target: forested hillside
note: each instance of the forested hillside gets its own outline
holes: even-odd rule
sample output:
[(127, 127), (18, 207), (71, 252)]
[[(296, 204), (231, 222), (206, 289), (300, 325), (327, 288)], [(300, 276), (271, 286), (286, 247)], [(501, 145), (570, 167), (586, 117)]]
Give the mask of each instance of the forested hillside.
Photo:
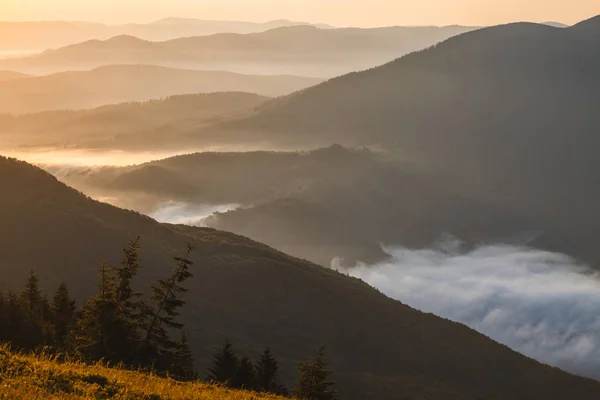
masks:
[[(0, 159), (0, 170), (3, 194), (0, 198), (0, 254), (0, 276), (7, 290), (18, 290), (33, 267), (45, 288), (52, 292), (64, 280), (79, 301), (93, 292), (100, 261), (105, 260), (111, 265), (119, 265), (122, 243), (141, 235), (142, 256), (137, 291), (172, 270), (172, 254), (180, 254), (188, 240), (196, 241), (193, 276), (188, 282), (182, 318), (199, 370), (208, 367), (211, 351), (227, 337), (254, 358), (268, 345), (280, 359), (282, 371), (293, 371), (296, 363), (322, 344), (328, 345), (328, 354), (340, 394), (345, 399), (396, 399), (401, 392), (406, 398), (457, 399), (596, 399), (600, 391), (600, 384), (543, 365), (516, 353), (462, 325), (419, 312), (388, 298), (360, 281), (289, 256), (240, 236), (214, 230), (161, 224), (141, 215), (96, 202), (67, 187), (42, 170), (16, 160)], [(294, 376), (281, 375), (285, 384), (294, 381)]]

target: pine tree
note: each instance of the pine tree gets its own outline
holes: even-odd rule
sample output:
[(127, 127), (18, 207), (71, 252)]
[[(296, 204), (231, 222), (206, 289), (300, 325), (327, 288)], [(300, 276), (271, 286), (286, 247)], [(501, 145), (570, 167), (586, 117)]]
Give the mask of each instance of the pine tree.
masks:
[(233, 384), (235, 388), (246, 389), (255, 389), (255, 378), (256, 380), (255, 370), (251, 360), (248, 356), (245, 356), (240, 359), (237, 369)]
[(175, 320), (180, 314), (179, 309), (186, 303), (178, 296), (188, 290), (181, 285), (193, 275), (189, 270), (193, 263), (190, 259), (195, 244), (189, 242), (183, 257), (174, 257), (176, 267), (171, 277), (167, 280), (159, 280), (157, 286), (152, 286), (153, 293), (151, 298), (154, 303), (154, 307), (146, 310), (146, 320), (144, 356), (149, 363), (159, 370), (167, 370), (172, 363), (177, 346), (177, 342), (172, 340), (167, 332), (171, 329), (182, 329), (183, 325)]
[(263, 392), (283, 395), (287, 395), (287, 390), (279, 383), (278, 376), (279, 365), (278, 362), (272, 354), (268, 346), (261, 355), (256, 365), (255, 372), (256, 370), (256, 389)]
[(52, 307), (52, 316), (54, 332), (54, 345), (63, 350), (68, 350), (68, 340), (67, 340), (69, 333), (74, 326), (76, 309), (75, 301), (70, 297), (68, 289), (65, 283), (61, 283), (56, 293), (53, 298)]
[(114, 349), (114, 344), (115, 336), (114, 331), (116, 316), (116, 285), (112, 270), (106, 263), (102, 263), (99, 274), (100, 280), (96, 296), (87, 299), (82, 308), (80, 318), (78, 319), (73, 339), (77, 353), (83, 358), (87, 360), (96, 361), (103, 359), (107, 361), (116, 362), (122, 361), (120, 356)]
[(116, 274), (117, 282), (116, 301), (120, 308), (123, 308), (129, 311), (138, 307), (137, 302), (134, 300), (141, 297), (141, 293), (135, 292), (132, 288), (132, 280), (137, 274), (141, 266), (140, 261), (140, 256), (139, 252), (140, 248), (140, 236), (134, 240), (131, 240), (128, 245), (124, 250), (124, 257), (119, 267), (114, 269)]
[(212, 365), (208, 371), (208, 380), (215, 383), (221, 383), (232, 387), (234, 386), (238, 367), (238, 359), (234, 352), (230, 341), (226, 340), (221, 349), (213, 356)]
[(139, 353), (142, 341), (140, 334), (144, 324), (145, 312), (144, 314), (145, 304), (140, 299), (142, 294), (133, 290), (132, 286), (132, 282), (141, 267), (140, 260), (140, 236), (134, 240), (130, 241), (127, 247), (123, 248), (124, 256), (119, 266), (113, 269), (115, 281), (115, 319), (113, 329), (115, 333), (114, 349), (116, 353), (120, 355), (121, 361), (130, 364), (139, 364)]
[(299, 399), (312, 400), (334, 400), (338, 398), (336, 392), (330, 388), (335, 384), (329, 378), (333, 371), (326, 369), (326, 366), (324, 353), (325, 347), (321, 346), (318, 350), (314, 359), (300, 364), (299, 368), (300, 376), (296, 390), (296, 395)]
[(18, 296), (14, 293), (10, 292), (5, 300), (6, 314), (6, 318), (8, 322), (6, 333), (7, 335), (6, 340), (16, 348), (21, 349), (24, 347), (23, 333), (26, 317), (26, 313), (22, 306)]
[(5, 342), (9, 341), (10, 334), (11, 328), (8, 313), (8, 301), (4, 293), (0, 291), (0, 342)]
[(21, 342), (23, 347), (27, 349), (32, 349), (47, 344), (51, 341), (51, 323), (50, 306), (48, 300), (39, 288), (39, 280), (32, 269), (25, 284), (25, 288), (20, 297), (20, 302), (25, 312), (26, 317), (23, 321)]
[(194, 365), (194, 361), (186, 335), (182, 332), (181, 339), (177, 345), (177, 349), (174, 355), (174, 362), (170, 371), (175, 379), (187, 381), (196, 379), (196, 375)]

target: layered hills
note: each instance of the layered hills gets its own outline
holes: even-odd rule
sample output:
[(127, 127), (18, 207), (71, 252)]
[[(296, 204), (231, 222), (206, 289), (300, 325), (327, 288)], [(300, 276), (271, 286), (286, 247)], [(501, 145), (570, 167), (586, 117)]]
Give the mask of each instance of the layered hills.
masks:
[[(428, 246), (445, 233), (452, 233), (472, 243), (498, 240), (530, 227), (527, 220), (464, 196), (434, 175), (394, 155), (333, 146), (308, 152), (201, 153), (180, 156), (130, 167), (89, 169), (83, 168), (65, 169), (61, 166), (46, 167), (62, 180), (95, 197), (112, 200), (115, 204), (147, 214), (158, 213), (172, 202), (179, 204), (181, 214), (196, 215), (195, 205), (240, 205), (236, 210), (214, 215), (202, 222), (207, 225), (239, 233), (299, 257), (327, 266), (335, 257), (341, 257), (348, 263), (377, 261), (385, 257), (379, 243), (413, 246)], [(497, 226), (496, 230), (490, 230), (488, 226)]]
[[(311, 25), (310, 23), (285, 20), (277, 20), (260, 23), (241, 21), (219, 21), (203, 20), (192, 18), (181, 18), (171, 17), (145, 24), (133, 24), (109, 25), (97, 23), (66, 21), (0, 22), (0, 49), (13, 50), (57, 48), (88, 40), (102, 40), (121, 35), (132, 35), (147, 40), (168, 40), (176, 38), (223, 33), (237, 33), (242, 34), (255, 33), (286, 26)], [(329, 25), (318, 24), (314, 25), (323, 28), (331, 28)]]
[[(520, 216), (527, 226), (522, 229), (541, 233), (547, 247), (564, 251), (593, 263), (600, 261), (593, 239), (600, 232), (598, 204), (600, 196), (595, 173), (600, 167), (594, 150), (599, 144), (600, 115), (596, 109), (600, 88), (596, 73), (600, 66), (600, 54), (597, 48), (600, 20), (596, 17), (569, 28), (523, 23), (487, 28), (457, 36), (429, 49), (411, 54), (381, 67), (340, 77), (301, 92), (265, 103), (253, 116), (212, 127), (222, 141), (267, 141), (271, 143), (313, 146), (335, 143), (382, 148), (406, 158), (434, 176), (436, 180), (464, 198), (494, 209), (501, 209), (506, 216)], [(197, 141), (204, 141), (214, 137), (211, 132), (197, 132)], [(501, 232), (502, 224), (488, 224), (488, 232)]]
[(5, 144), (15, 148), (19, 147), (48, 146), (62, 147), (69, 146), (119, 149), (117, 150), (176, 147), (182, 143), (178, 136), (184, 136), (187, 132), (215, 122), (250, 114), (257, 107), (270, 98), (255, 94), (240, 92), (219, 92), (199, 94), (181, 95), (139, 102), (131, 102), (102, 106), (94, 109), (76, 110), (58, 110), (18, 115), (0, 114), (0, 138)]
[(95, 39), (44, 52), (36, 55), (0, 61), (2, 68), (38, 74), (44, 74), (67, 70), (82, 70), (95, 68), (109, 64), (147, 64), (188, 69), (223, 70), (249, 74), (289, 74), (307, 76), (330, 77), (379, 65), (411, 52), (425, 48), (455, 35), (469, 31), (475, 28), (457, 26), (445, 27), (395, 27), (364, 29), (355, 28), (325, 29), (305, 25), (301, 26), (288, 26), (252, 34), (224, 33), (207, 36), (180, 37), (160, 42), (147, 41), (131, 35), (120, 35), (104, 40)]
[(3, 70), (1, 71), (0, 72), (0, 82), (23, 78), (27, 77), (29, 75), (16, 72)]
[(60, 109), (83, 109), (131, 101), (143, 101), (176, 95), (217, 92), (229, 92), (233, 91), (254, 93), (269, 96), (275, 96), (293, 92), (321, 82), (322, 79), (282, 75), (267, 76), (263, 75), (245, 75), (226, 72), (212, 71), (183, 70), (147, 65), (111, 65), (88, 71), (72, 71), (0, 82), (0, 112), (16, 114), (30, 113)]

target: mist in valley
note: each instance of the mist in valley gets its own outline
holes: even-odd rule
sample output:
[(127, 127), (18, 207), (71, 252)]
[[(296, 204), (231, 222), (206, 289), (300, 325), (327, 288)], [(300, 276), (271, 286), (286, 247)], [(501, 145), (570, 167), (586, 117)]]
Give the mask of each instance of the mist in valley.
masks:
[(175, 224), (181, 224), (193, 226), (200, 226), (204, 227), (208, 226), (206, 220), (216, 213), (221, 213), (231, 211), (237, 209), (240, 205), (233, 204), (217, 205), (195, 204), (190, 205), (185, 203), (173, 201), (167, 201), (169, 202), (157, 204), (149, 216), (160, 222)]
[(596, 310), (600, 297), (600, 277), (597, 271), (564, 254), (545, 251), (516, 244), (483, 244), (470, 249), (456, 238), (447, 237), (429, 248), (415, 249), (398, 246), (385, 246), (384, 250), (390, 256), (387, 261), (372, 265), (362, 264), (352, 267), (343, 267), (337, 259), (331, 263), (332, 268), (361, 279), (389, 296), (417, 309), (462, 323), (530, 357), (575, 373), (595, 378), (600, 378), (600, 316)]

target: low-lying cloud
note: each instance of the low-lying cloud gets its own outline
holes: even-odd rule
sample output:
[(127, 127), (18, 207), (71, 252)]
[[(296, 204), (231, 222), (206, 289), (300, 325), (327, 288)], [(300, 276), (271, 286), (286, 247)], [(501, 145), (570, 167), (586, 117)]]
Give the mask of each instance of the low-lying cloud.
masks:
[(205, 226), (205, 220), (215, 213), (222, 213), (233, 210), (240, 206), (236, 204), (210, 205), (204, 204), (189, 204), (184, 202), (170, 201), (156, 206), (155, 210), (149, 214), (150, 217), (160, 222), (176, 224), (182, 224), (194, 226)]
[(388, 247), (384, 249), (391, 257), (389, 261), (374, 265), (361, 265), (351, 268), (342, 268), (335, 259), (331, 267), (361, 279), (389, 296), (417, 309), (462, 323), (530, 357), (575, 373), (598, 378), (600, 374), (600, 281), (597, 274), (566, 255), (510, 245), (489, 245), (462, 252), (460, 243), (446, 241), (428, 249), (417, 250), (400, 247)]

